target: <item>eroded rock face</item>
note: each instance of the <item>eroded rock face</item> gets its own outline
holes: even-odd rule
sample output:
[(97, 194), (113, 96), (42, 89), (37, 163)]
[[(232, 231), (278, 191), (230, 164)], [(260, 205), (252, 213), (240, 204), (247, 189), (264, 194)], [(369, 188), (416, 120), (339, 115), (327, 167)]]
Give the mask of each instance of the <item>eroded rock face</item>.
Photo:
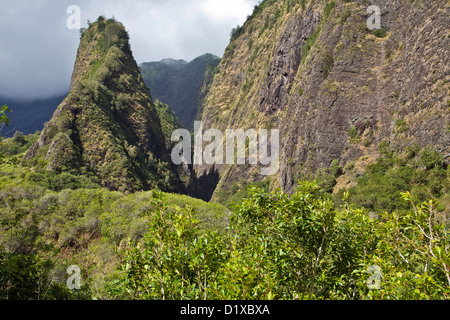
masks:
[[(287, 190), (291, 190), (295, 182), (293, 178), (296, 168), (287, 162), (301, 163), (310, 168), (327, 167), (337, 158), (343, 165), (364, 155), (376, 155), (376, 147), (381, 140), (389, 141), (391, 147), (402, 149), (409, 145), (416, 144), (423, 147), (431, 143), (439, 152), (448, 153), (450, 144), (447, 127), (450, 119), (448, 103), (448, 56), (443, 48), (450, 45), (445, 26), (448, 21), (448, 8), (444, 2), (424, 3), (415, 6), (391, 1), (385, 1), (382, 5), (382, 26), (387, 32), (387, 36), (379, 38), (352, 30), (352, 26), (360, 21), (359, 17), (351, 16), (342, 28), (329, 23), (319, 42), (333, 55), (333, 63), (327, 79), (319, 77), (321, 66), (320, 53), (311, 52), (312, 57), (305, 67), (305, 73), (301, 74), (296, 85), (305, 89), (301, 96), (293, 94), (287, 102), (290, 119), (285, 118), (281, 126), (285, 129), (281, 175), (281, 185)], [(352, 142), (351, 129), (358, 136)], [(300, 136), (304, 144), (298, 142)]]
[(316, 29), (320, 19), (319, 15), (314, 13), (310, 8), (305, 14), (298, 14), (291, 18), (283, 35), (276, 47), (276, 52), (267, 76), (265, 82), (260, 89), (260, 94), (261, 98), (259, 111), (269, 114), (273, 114), (283, 107), (291, 89), (300, 64), (302, 59), (301, 49), (304, 45), (307, 38), (311, 37)]
[[(207, 97), (203, 118), (204, 129), (251, 128), (271, 127), (281, 129), (281, 165), (279, 175), (272, 178), (272, 183), (290, 192), (296, 183), (295, 176), (299, 170), (315, 170), (328, 167), (334, 159), (342, 166), (363, 156), (378, 158), (378, 145), (383, 140), (389, 142), (391, 148), (401, 149), (414, 144), (424, 147), (430, 144), (449, 159), (450, 151), (449, 60), (448, 56), (449, 40), (448, 28), (450, 8), (446, 1), (406, 1), (380, 0), (377, 4), (381, 10), (381, 30), (373, 32), (367, 28), (367, 2), (362, 1), (336, 1), (334, 6), (308, 0), (303, 10), (299, 4), (287, 11), (278, 3), (267, 6), (257, 15), (250, 17), (239, 37), (231, 42), (223, 59)], [(218, 190), (227, 189), (234, 181), (262, 179), (251, 168), (235, 166), (219, 166), (220, 178)], [(276, 21), (263, 30), (264, 21), (272, 21), (274, 16)]]

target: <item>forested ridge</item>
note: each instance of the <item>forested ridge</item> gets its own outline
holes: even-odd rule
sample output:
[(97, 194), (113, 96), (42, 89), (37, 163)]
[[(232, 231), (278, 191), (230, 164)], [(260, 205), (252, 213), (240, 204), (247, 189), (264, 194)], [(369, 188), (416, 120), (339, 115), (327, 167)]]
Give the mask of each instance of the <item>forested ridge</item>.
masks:
[[(351, 191), (333, 195), (315, 182), (299, 181), (299, 186), (293, 194), (250, 185), (246, 194), (226, 207), (178, 195), (152, 191), (126, 195), (105, 189), (89, 181), (64, 174), (56, 175), (49, 171), (35, 172), (21, 160), (25, 149), (37, 139), (37, 135), (23, 136), (17, 133), (14, 138), (3, 141), (2, 153), (6, 154), (1, 165), (2, 176), (0, 188), (1, 219), (0, 292), (3, 299), (269, 299), (448, 299), (450, 293), (448, 211), (433, 197), (423, 201), (405, 191), (385, 203), (394, 210), (383, 210), (383, 202), (378, 203), (376, 209), (361, 206), (364, 198), (385, 198), (384, 192), (366, 191), (371, 182), (371, 174)], [(79, 265), (82, 271), (82, 290), (71, 290), (66, 287), (67, 270), (70, 265)], [(448, 194), (448, 170), (443, 172), (444, 194)], [(440, 168), (438, 160), (429, 170)], [(358, 204), (349, 202), (353, 197)]]

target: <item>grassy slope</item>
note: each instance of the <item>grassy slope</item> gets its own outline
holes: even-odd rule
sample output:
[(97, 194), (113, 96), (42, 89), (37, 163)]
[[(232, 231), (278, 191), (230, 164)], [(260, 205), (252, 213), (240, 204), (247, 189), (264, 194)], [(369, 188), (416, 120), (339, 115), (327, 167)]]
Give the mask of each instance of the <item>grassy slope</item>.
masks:
[[(88, 272), (84, 276), (86, 281), (92, 281), (100, 287), (106, 273), (116, 269), (118, 261), (117, 248), (121, 247), (123, 241), (128, 239), (139, 240), (146, 230), (146, 218), (144, 213), (152, 210), (152, 202), (154, 191), (140, 192), (126, 195), (122, 193), (110, 191), (95, 184), (88, 177), (65, 174), (57, 175), (50, 171), (35, 172), (22, 161), (26, 148), (37, 140), (38, 134), (25, 136), (20, 140), (6, 139), (0, 148), (0, 152), (8, 154), (7, 160), (0, 165), (0, 222), (0, 245), (10, 251), (31, 250), (45, 257), (57, 262), (53, 272), (55, 279), (63, 282), (66, 276), (65, 269), (72, 264), (78, 265)], [(229, 211), (223, 206), (176, 194), (164, 193), (171, 210), (181, 207), (190, 206), (199, 222), (199, 233), (214, 229), (224, 230), (228, 223)]]

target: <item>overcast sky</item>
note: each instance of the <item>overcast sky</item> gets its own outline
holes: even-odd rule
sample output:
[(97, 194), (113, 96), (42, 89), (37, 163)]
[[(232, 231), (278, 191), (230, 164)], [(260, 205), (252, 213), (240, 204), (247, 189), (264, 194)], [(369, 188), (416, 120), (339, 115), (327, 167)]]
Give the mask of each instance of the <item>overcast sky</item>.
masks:
[(113, 17), (124, 24), (129, 33), (133, 54), (138, 63), (160, 60), (164, 58), (183, 59), (189, 61), (205, 53), (210, 53), (222, 56), (229, 41), (231, 29), (238, 24), (242, 25), (259, 0), (81, 0), (0, 0), (0, 96), (25, 99), (44, 98), (61, 95), (68, 91), (71, 76), (79, 42), (79, 30), (70, 30), (67, 26), (67, 21), (72, 15), (66, 12), (69, 6), (76, 5), (80, 8), (81, 20), (81, 27), (87, 27), (87, 20), (95, 21), (99, 15), (104, 15), (108, 18)]

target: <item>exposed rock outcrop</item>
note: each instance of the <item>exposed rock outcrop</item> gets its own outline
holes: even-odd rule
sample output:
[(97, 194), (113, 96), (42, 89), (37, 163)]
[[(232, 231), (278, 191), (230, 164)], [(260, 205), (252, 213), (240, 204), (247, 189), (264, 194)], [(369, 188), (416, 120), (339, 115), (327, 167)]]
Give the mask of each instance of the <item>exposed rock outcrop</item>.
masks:
[[(363, 156), (377, 159), (379, 142), (387, 141), (392, 148), (401, 150), (412, 144), (424, 147), (430, 144), (444, 155), (450, 154), (449, 58), (448, 51), (450, 36), (448, 31), (450, 4), (446, 1), (407, 1), (381, 0), (376, 3), (365, 1), (266, 1), (262, 2), (229, 44), (205, 101), (202, 121), (205, 130), (212, 128), (224, 131), (230, 128), (277, 128), (281, 130), (281, 165), (278, 175), (272, 177), (272, 186), (291, 191), (296, 183), (295, 178), (300, 170), (314, 171), (320, 168), (328, 168), (334, 159), (342, 166)], [(233, 182), (262, 180), (256, 167), (218, 165), (217, 169), (220, 177), (216, 193), (228, 189)], [(381, 30), (368, 30), (367, 21), (371, 15), (367, 10), (372, 3), (381, 9)], [(203, 166), (198, 169), (198, 175), (208, 169)]]

